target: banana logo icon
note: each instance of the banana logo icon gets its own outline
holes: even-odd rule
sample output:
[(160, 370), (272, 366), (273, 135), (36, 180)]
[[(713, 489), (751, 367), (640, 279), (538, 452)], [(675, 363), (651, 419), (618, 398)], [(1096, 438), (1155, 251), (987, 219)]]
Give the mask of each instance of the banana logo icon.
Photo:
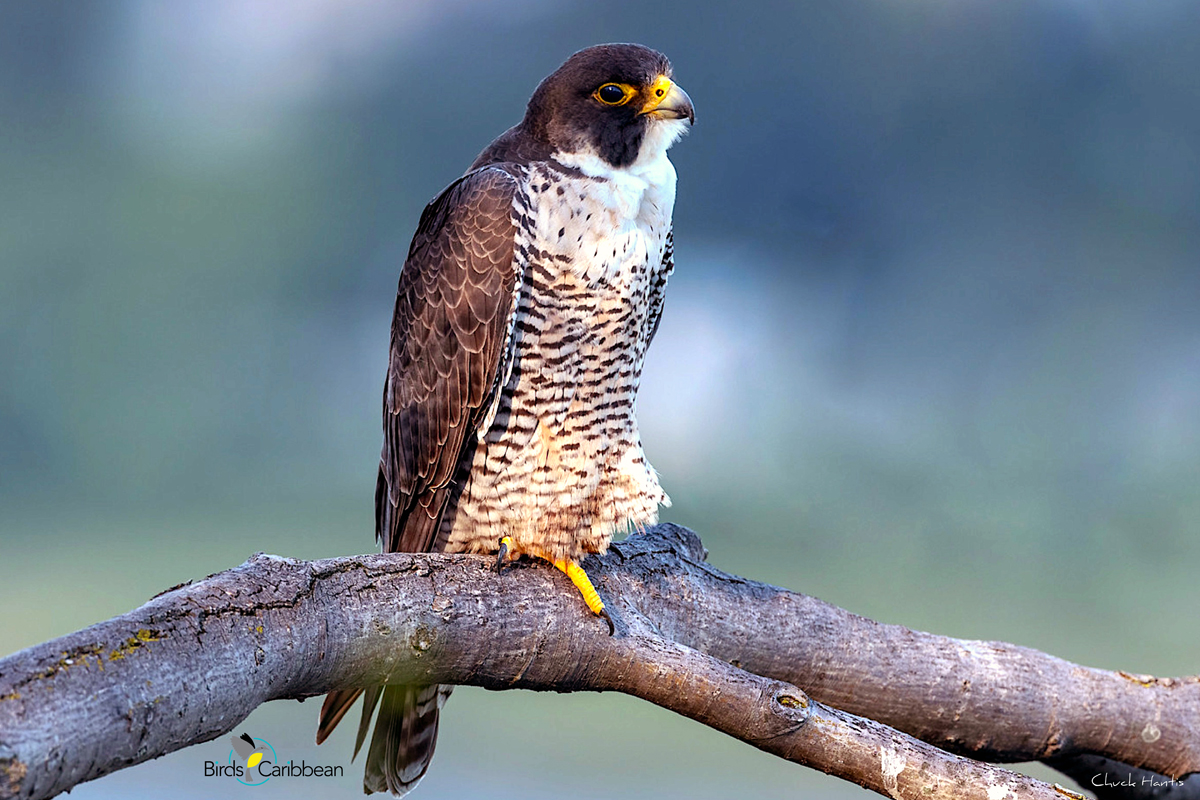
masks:
[(231, 737), (233, 748), (239, 757), (245, 760), (247, 770), (251, 770), (261, 762), (266, 751), (266, 746), (256, 746), (252, 737), (245, 733), (238, 737)]

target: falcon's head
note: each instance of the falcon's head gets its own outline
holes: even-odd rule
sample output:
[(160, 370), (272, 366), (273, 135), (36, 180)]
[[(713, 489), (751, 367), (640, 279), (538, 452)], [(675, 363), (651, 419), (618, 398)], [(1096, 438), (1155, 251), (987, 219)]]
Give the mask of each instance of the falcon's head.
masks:
[(543, 80), (531, 97), (523, 124), (526, 131), (546, 142), (557, 152), (578, 155), (595, 155), (614, 168), (628, 167), (643, 157), (654, 158), (672, 145), (694, 121), (694, 110), (689, 96), (671, 80), (672, 70), (667, 58), (655, 50), (636, 44), (608, 44), (587, 48), (571, 56), (560, 68)]

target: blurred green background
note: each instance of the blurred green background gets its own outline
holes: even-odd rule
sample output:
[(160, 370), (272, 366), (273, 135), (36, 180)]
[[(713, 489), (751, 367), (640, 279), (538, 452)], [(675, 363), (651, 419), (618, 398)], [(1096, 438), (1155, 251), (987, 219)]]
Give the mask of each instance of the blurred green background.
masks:
[[(676, 213), (677, 271), (644, 378), (639, 412), (647, 451), (676, 504), (663, 517), (695, 527), (722, 569), (807, 592), (870, 617), (955, 636), (1011, 640), (1094, 666), (1175, 676), (1200, 670), (1200, 492), (1200, 6), (1180, 0), (863, 0), (745, 4), (317, 0), (36, 2), (0, 4), (0, 608), (0, 654), (14, 651), (133, 608), (164, 587), (235, 565), (257, 550), (305, 558), (374, 551), (371, 502), (380, 441), (379, 405), (396, 277), (421, 207), (520, 115), (533, 86), (576, 49), (604, 41), (636, 40), (666, 51), (699, 110), (695, 131), (672, 151), (680, 177)], [(860, 797), (862, 790), (777, 760), (639, 701), (617, 696), (547, 696), (460, 689), (445, 711), (437, 757), (419, 797)], [(251, 791), (262, 797), (357, 797), (361, 765), (350, 766), (351, 725), (319, 750), (312, 744), (318, 702), (268, 704), (240, 726), (298, 761), (347, 764), (343, 781), (275, 781)], [(71, 797), (224, 797), (234, 790), (199, 779), (204, 759), (224, 759), (228, 748), (211, 742), (78, 788)]]

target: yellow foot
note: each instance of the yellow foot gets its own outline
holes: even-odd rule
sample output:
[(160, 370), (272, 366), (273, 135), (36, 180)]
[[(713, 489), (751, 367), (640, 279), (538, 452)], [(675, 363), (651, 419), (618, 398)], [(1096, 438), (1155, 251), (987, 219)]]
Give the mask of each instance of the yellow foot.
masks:
[(586, 604), (592, 612), (604, 618), (608, 622), (610, 636), (614, 634), (615, 628), (612, 618), (611, 618), (585, 570), (573, 561), (558, 560), (553, 562), (554, 566), (566, 574), (581, 593)]
[(499, 573), (506, 559), (512, 544), (512, 539), (508, 536), (504, 536), (499, 541), (499, 548), (496, 561), (494, 567), (496, 573)]

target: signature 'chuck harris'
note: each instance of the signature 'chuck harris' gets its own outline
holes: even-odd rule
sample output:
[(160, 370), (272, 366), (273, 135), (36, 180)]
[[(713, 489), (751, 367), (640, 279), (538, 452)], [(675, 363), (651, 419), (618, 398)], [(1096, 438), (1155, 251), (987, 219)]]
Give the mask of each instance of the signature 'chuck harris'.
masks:
[[(604, 553), (615, 531), (656, 522), (658, 507), (669, 502), (643, 452), (634, 412), (643, 359), (659, 323), (667, 279), (673, 267), (671, 235), (676, 173), (665, 153), (695, 119), (690, 98), (673, 82), (671, 65), (662, 54), (638, 44), (595, 46), (576, 53), (536, 88), (522, 121), (488, 145), (467, 171), (424, 209), (400, 276), (384, 395), (384, 440), (376, 491), (376, 533), (385, 551), (498, 553), (498, 563), (525, 554), (550, 561), (572, 578), (593, 613), (608, 614), (578, 562), (588, 553)], [(451, 687), (388, 685), (330, 693), (321, 712), (317, 742), (327, 737), (360, 693), (366, 697), (355, 753), (362, 746), (375, 705), (380, 708), (366, 763), (364, 788), (402, 795), (421, 780), (434, 753), (439, 710)]]

